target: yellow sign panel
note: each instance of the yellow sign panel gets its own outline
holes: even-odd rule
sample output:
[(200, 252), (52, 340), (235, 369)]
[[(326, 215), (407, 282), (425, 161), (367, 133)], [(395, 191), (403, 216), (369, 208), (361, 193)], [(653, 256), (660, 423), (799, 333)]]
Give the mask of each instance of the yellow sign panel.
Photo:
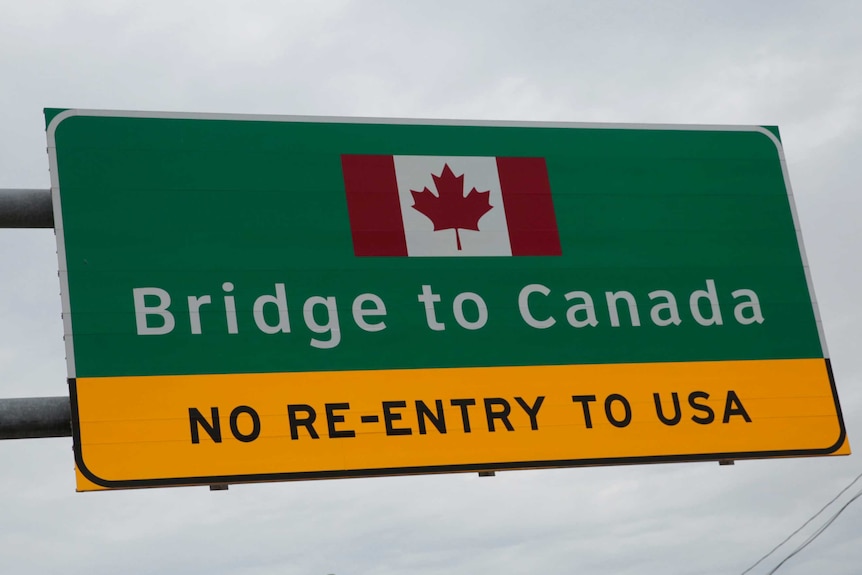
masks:
[(825, 454), (848, 451), (827, 364), (823, 359), (777, 360), (293, 373), (262, 374), (84, 378), (74, 379), (73, 396), (79, 425), (77, 443), (88, 447), (79, 455), (79, 490), (146, 485), (234, 482), (566, 466), (615, 463)]

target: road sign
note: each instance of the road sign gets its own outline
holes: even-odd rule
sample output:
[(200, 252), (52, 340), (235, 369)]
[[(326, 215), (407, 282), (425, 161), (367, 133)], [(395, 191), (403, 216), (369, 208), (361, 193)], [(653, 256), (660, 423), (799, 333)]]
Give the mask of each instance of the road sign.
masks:
[(46, 110), (79, 490), (630, 463), (800, 456), (850, 453), (801, 242), (777, 129), (747, 126), (689, 126), (460, 122)]

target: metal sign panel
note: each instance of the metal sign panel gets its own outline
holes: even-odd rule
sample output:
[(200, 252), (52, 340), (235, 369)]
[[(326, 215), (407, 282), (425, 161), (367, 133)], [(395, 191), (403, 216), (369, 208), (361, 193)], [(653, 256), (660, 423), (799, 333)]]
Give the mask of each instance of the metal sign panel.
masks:
[(497, 123), (46, 110), (79, 490), (609, 464), (821, 455), (850, 453), (803, 251), (777, 129), (763, 127)]

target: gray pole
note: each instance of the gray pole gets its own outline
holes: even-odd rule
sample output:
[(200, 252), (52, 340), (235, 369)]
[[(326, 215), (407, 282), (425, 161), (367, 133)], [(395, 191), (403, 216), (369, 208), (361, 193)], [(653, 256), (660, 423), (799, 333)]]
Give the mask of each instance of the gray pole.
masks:
[(54, 228), (51, 190), (33, 189), (0, 189), (0, 228)]
[[(28, 398), (0, 399), (0, 439), (11, 439), (71, 436), (71, 425), (70, 402), (69, 397), (43, 397), (41, 398)], [(0, 189), (0, 228), (54, 228), (51, 190), (35, 189)]]
[(68, 397), (39, 397), (31, 398), (0, 399), (0, 440), (5, 439), (39, 438), (50, 437), (66, 437), (71, 436), (71, 424), (70, 401)]

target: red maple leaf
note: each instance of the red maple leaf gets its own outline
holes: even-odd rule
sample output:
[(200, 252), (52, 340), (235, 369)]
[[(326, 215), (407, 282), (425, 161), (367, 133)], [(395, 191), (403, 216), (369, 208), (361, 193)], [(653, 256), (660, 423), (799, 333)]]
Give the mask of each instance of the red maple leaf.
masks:
[(463, 229), (479, 231), (478, 222), (492, 207), (489, 203), (489, 191), (479, 192), (475, 187), (464, 197), (464, 175), (455, 176), (448, 164), (444, 164), (443, 170), (440, 176), (432, 175), (437, 191), (437, 196), (426, 187), (421, 191), (410, 190), (415, 202), (412, 207), (430, 219), (434, 226), (434, 231), (449, 229), (454, 229), (456, 233), (457, 249), (462, 250), (458, 229)]

